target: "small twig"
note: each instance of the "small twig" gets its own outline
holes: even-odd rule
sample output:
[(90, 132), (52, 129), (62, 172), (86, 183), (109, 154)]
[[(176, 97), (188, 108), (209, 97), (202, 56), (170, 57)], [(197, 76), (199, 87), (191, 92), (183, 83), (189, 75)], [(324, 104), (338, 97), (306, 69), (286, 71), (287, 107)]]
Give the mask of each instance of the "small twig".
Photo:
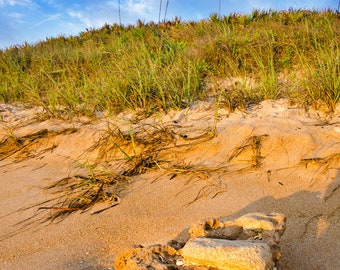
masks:
[(71, 207), (40, 207), (39, 206), (38, 211), (41, 210), (54, 210), (69, 211), (76, 211), (81, 210), (84, 208), (75, 207), (77, 208)]

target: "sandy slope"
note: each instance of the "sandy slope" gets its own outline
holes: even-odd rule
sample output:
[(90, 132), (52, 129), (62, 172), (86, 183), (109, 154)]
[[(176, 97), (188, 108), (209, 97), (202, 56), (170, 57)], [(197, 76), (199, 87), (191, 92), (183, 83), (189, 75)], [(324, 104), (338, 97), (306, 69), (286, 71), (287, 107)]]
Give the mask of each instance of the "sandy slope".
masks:
[[(47, 129), (53, 135), (42, 139), (36, 144), (27, 146), (27, 151), (21, 151), (6, 157), (3, 153), (0, 157), (0, 269), (109, 269), (118, 252), (138, 244), (149, 245), (157, 243), (165, 243), (191, 224), (208, 217), (235, 216), (255, 211), (285, 213), (288, 219), (288, 226), (282, 242), (283, 257), (282, 262), (284, 269), (340, 269), (338, 254), (340, 246), (340, 111), (327, 119), (316, 112), (307, 113), (300, 109), (288, 106), (285, 100), (275, 102), (267, 101), (245, 112), (229, 113), (222, 109), (218, 111), (215, 137), (209, 140), (205, 135), (215, 128), (215, 111), (212, 105), (203, 103), (179, 112), (171, 112), (164, 116), (159, 115), (138, 121), (131, 121), (132, 114), (122, 114), (113, 119), (103, 119), (91, 122), (81, 118), (70, 122), (58, 120), (35, 120), (37, 109), (28, 110), (7, 105), (0, 105), (1, 116), (0, 133), (4, 140), (10, 133), (20, 137)], [(167, 127), (173, 134), (173, 147), (160, 153), (162, 159), (168, 161), (145, 174), (132, 177), (129, 189), (123, 192), (121, 204), (97, 215), (89, 213), (107, 206), (99, 204), (88, 212), (72, 214), (59, 223), (48, 224), (39, 222), (49, 212), (38, 210), (39, 206), (26, 208), (54, 197), (51, 190), (42, 189), (59, 179), (82, 171), (77, 164), (94, 159), (99, 152), (87, 153), (86, 157), (82, 154), (104, 134), (109, 122), (116, 124), (124, 131), (157, 126)], [(174, 175), (172, 170), (176, 164), (193, 169), (191, 173)]]

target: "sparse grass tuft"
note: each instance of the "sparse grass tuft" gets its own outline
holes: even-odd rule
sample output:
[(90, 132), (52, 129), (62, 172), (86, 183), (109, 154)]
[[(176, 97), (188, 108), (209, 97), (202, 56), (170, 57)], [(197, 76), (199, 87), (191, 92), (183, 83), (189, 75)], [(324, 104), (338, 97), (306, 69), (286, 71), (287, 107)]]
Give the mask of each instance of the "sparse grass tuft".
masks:
[[(77, 175), (70, 177), (63, 178), (47, 188), (53, 190), (54, 194), (58, 194), (57, 199), (53, 206), (42, 206), (37, 210), (50, 210), (51, 212), (48, 218), (49, 221), (54, 221), (61, 220), (70, 214), (77, 211), (85, 211), (91, 209), (92, 206), (100, 202), (110, 202), (110, 205), (105, 208), (105, 210), (115, 206), (120, 203), (120, 194), (127, 186), (130, 178), (110, 172), (111, 173), (103, 173), (97, 174), (93, 172), (88, 175)], [(96, 211), (91, 214), (96, 214), (100, 211)]]

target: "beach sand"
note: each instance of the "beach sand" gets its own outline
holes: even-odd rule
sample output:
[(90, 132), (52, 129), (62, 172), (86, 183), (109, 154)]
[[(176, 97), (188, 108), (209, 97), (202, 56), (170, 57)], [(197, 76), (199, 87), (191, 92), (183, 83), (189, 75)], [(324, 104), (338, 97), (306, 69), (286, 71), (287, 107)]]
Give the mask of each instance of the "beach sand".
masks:
[[(206, 218), (226, 216), (233, 218), (251, 212), (279, 212), (287, 215), (287, 228), (281, 243), (283, 269), (340, 269), (339, 251), (340, 241), (340, 108), (331, 115), (290, 105), (286, 100), (266, 101), (245, 110), (231, 113), (208, 102), (201, 102), (179, 111), (173, 111), (144, 118), (129, 111), (113, 117), (101, 117), (95, 121), (84, 117), (67, 120), (41, 118), (42, 109), (0, 104), (0, 185), (0, 270), (24, 269), (112, 269), (117, 254), (136, 245), (165, 244), (190, 225)], [(87, 211), (77, 212), (51, 223), (43, 221), (54, 210), (38, 209), (53, 205), (55, 201), (47, 202), (59, 195), (46, 187), (61, 179), (86, 172), (86, 164), (113, 159), (105, 149), (93, 148), (114, 125), (128, 135), (136, 131), (147, 139), (149, 130), (166, 130), (171, 136), (170, 141), (158, 156), (159, 162), (146, 172), (129, 177), (129, 185), (120, 191), (120, 204), (97, 214), (90, 214), (107, 207), (107, 203), (97, 204)], [(20, 139), (29, 138), (22, 149), (6, 153), (5, 142), (8, 137)], [(139, 153), (141, 146), (131, 147)]]

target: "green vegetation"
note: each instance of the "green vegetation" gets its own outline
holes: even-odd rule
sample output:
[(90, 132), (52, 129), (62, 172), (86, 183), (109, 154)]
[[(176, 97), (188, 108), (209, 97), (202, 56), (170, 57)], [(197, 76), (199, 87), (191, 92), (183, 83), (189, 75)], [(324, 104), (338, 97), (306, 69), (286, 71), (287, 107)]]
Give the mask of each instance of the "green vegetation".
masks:
[(52, 38), (34, 45), (26, 44), (0, 51), (0, 102), (22, 102), (26, 104), (43, 106), (52, 118), (65, 115), (82, 114), (92, 116), (99, 111), (114, 113), (127, 109), (139, 109), (149, 114), (155, 111), (166, 111), (172, 108), (178, 109), (199, 99), (205, 99), (212, 94), (207, 82), (238, 79), (238, 83), (231, 84), (227, 89), (216, 84), (213, 88), (217, 90), (213, 97), (230, 110), (263, 100), (286, 97), (307, 107), (325, 105), (332, 112), (340, 99), (339, 15), (333, 10), (320, 11), (292, 10), (279, 12), (254, 10), (251, 15), (242, 15), (234, 14), (221, 18), (215, 14), (208, 19), (197, 22), (183, 22), (178, 18), (159, 24), (138, 22), (136, 26), (105, 25), (101, 29), (84, 31), (78, 36)]

